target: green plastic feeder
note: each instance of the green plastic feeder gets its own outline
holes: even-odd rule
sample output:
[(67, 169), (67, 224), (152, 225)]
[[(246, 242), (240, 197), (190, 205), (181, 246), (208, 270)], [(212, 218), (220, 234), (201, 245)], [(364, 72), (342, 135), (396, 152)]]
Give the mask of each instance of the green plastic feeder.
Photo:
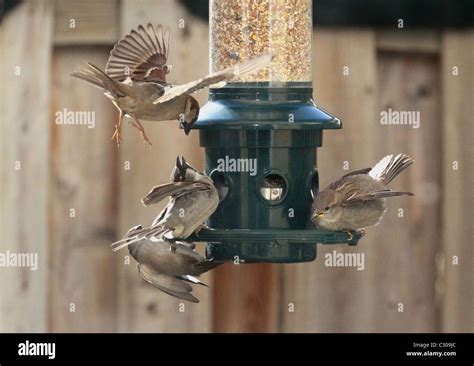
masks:
[[(346, 243), (355, 246), (360, 237), (357, 233), (333, 232), (315, 228), (310, 219), (311, 214), (312, 192), (317, 192), (319, 184), (317, 165), (317, 148), (322, 146), (323, 129), (341, 129), (341, 121), (315, 106), (312, 100), (311, 69), (311, 1), (303, 0), (304, 6), (298, 10), (305, 21), (298, 26), (304, 28), (290, 34), (278, 32), (278, 22), (284, 21), (287, 12), (292, 13), (292, 9), (268, 7), (268, 14), (252, 13), (252, 9), (239, 9), (245, 6), (239, 3), (237, 9), (230, 10), (222, 4), (223, 0), (213, 0), (210, 5), (211, 53), (211, 69), (215, 71), (224, 68), (227, 54), (239, 56), (243, 51), (248, 52), (252, 45), (243, 31), (239, 33), (241, 25), (235, 22), (239, 10), (247, 15), (247, 27), (254, 25), (256, 29), (265, 29), (270, 34), (262, 35), (247, 29), (249, 39), (255, 39), (254, 34), (268, 40), (269, 50), (277, 55), (268, 69), (243, 81), (232, 83), (222, 88), (210, 90), (208, 103), (201, 109), (200, 116), (194, 127), (199, 130), (200, 144), (205, 150), (206, 173), (214, 180), (222, 202), (206, 224), (212, 229), (203, 229), (191, 239), (198, 241), (206, 241), (206, 256), (218, 261), (291, 263), (313, 261), (316, 257), (316, 243), (327, 244)], [(274, 48), (276, 44), (289, 44), (294, 41), (298, 49), (302, 49), (296, 56), (296, 62), (289, 62), (284, 59), (279, 60), (280, 51)], [(226, 39), (227, 35), (237, 32), (242, 37), (240, 44), (246, 48), (236, 48)], [(269, 22), (272, 27), (252, 23), (253, 16), (260, 22)], [(296, 33), (309, 39), (295, 40)], [(288, 37), (286, 42), (275, 37)], [(298, 80), (288, 80), (289, 76)], [(309, 50), (303, 48), (309, 44)], [(224, 25), (225, 35), (221, 29)]]

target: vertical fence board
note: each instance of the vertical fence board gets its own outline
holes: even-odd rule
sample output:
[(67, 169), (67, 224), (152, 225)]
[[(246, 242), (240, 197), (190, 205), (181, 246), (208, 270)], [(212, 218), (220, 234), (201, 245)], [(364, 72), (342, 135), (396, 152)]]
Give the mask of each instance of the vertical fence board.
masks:
[[(444, 296), (442, 317), (443, 321), (442, 330), (448, 332), (474, 332), (473, 310), (474, 306), (474, 280), (472, 272), (472, 264), (474, 263), (472, 239), (473, 235), (473, 207), (474, 203), (472, 186), (473, 182), (474, 150), (472, 141), (474, 134), (473, 121), (474, 55), (473, 51), (474, 37), (474, 30), (462, 32), (447, 31), (444, 35), (442, 44), (443, 118), (442, 132), (444, 137), (442, 146), (444, 157), (442, 163), (444, 188), (442, 192), (443, 198), (443, 220), (444, 278), (440, 289)], [(459, 166), (458, 170), (453, 170), (453, 164), (456, 160)], [(453, 75), (453, 67), (458, 67), (458, 75)], [(457, 256), (459, 264), (453, 264), (453, 256)]]
[[(316, 56), (315, 94), (319, 103), (342, 119), (344, 130), (327, 133), (318, 159), (322, 189), (330, 181), (344, 173), (341, 168), (343, 160), (349, 163), (349, 171), (370, 166), (386, 154), (404, 152), (413, 156), (417, 163), (391, 184), (398, 189), (415, 191), (417, 196), (413, 198), (395, 198), (389, 201), (388, 211), (384, 220), (379, 226), (368, 229), (366, 237), (354, 248), (342, 246), (318, 247), (319, 260), (311, 267), (300, 265), (287, 274), (283, 307), (284, 329), (290, 331), (340, 331), (347, 332), (392, 331), (436, 331), (439, 326), (435, 292), (436, 270), (435, 259), (439, 249), (440, 170), (436, 163), (441, 158), (440, 145), (440, 120), (438, 66), (436, 56), (387, 53), (378, 54), (377, 65), (373, 32), (360, 32), (330, 31), (317, 33), (315, 42)], [(416, 129), (406, 126), (384, 126), (380, 124), (380, 112), (391, 107), (395, 110), (420, 111), (422, 128)], [(358, 252), (365, 254), (365, 269), (359, 272), (353, 268), (327, 268), (324, 263), (324, 255), (334, 250), (341, 253)], [(288, 313), (285, 308), (289, 302), (295, 303), (295, 313)], [(397, 217), (399, 207), (404, 209), (404, 218)], [(343, 76), (344, 66), (348, 66), (349, 75)], [(403, 304), (403, 312), (399, 312), (399, 304)]]
[(117, 41), (119, 21), (118, 17), (119, 5), (118, 7), (119, 0), (83, 0), (79, 1), (73, 0), (55, 0), (55, 14), (54, 43), (57, 45), (89, 44), (102, 45), (110, 45)]
[[(144, 122), (143, 123), (153, 144), (151, 150), (147, 145), (142, 143), (137, 131), (125, 123), (123, 131), (123, 143), (120, 149), (119, 169), (120, 193), (119, 227), (121, 236), (132, 226), (138, 224), (149, 225), (162, 208), (163, 204), (145, 208), (140, 201), (153, 185), (169, 181), (169, 176), (177, 155), (183, 155), (194, 166), (199, 169), (203, 168), (203, 151), (199, 146), (198, 135), (195, 130), (187, 137), (178, 127), (178, 121), (160, 122)], [(146, 283), (139, 277), (133, 259), (130, 265), (124, 265), (124, 256), (129, 254), (125, 250), (116, 254), (118, 266), (120, 272), (118, 300), (119, 304), (119, 330), (137, 332), (205, 332), (210, 330), (212, 304), (211, 289), (196, 285), (194, 292), (200, 300), (199, 304), (188, 303), (171, 297)], [(171, 33), (169, 63), (174, 65), (168, 79), (171, 83), (182, 83), (204, 75), (208, 72), (208, 49), (207, 45), (208, 33), (207, 24), (192, 17), (176, 2), (159, 2), (150, 0), (134, 1), (122, 1), (121, 18), (121, 34), (125, 34), (140, 24), (161, 22), (170, 27)], [(201, 105), (206, 99), (206, 93), (202, 92), (197, 96)], [(179, 312), (179, 303), (185, 303), (185, 312)], [(185, 27), (179, 29), (179, 19), (183, 19)], [(124, 170), (125, 162), (130, 162), (130, 170)], [(210, 277), (207, 273), (203, 278), (204, 282), (209, 282)]]
[[(343, 162), (348, 161), (350, 171), (363, 167), (375, 161), (375, 146), (369, 143), (373, 135), (376, 108), (375, 37), (372, 31), (347, 31), (318, 29), (313, 40), (314, 58), (313, 83), (315, 100), (319, 105), (343, 120), (343, 130), (325, 132), (323, 147), (318, 150), (318, 165), (321, 190), (331, 181), (343, 174)], [(315, 262), (285, 266), (283, 273), (282, 330), (288, 332), (307, 332), (370, 331), (375, 328), (372, 321), (374, 305), (372, 285), (374, 259), (370, 254), (369, 248), (375, 244), (370, 239), (374, 233), (369, 230), (368, 237), (361, 242), (358, 247), (350, 247), (342, 245), (328, 246), (318, 245), (318, 257)], [(339, 253), (362, 252), (366, 255), (365, 271), (358, 271), (354, 268), (330, 268), (324, 266), (324, 255), (334, 250)], [(288, 304), (294, 305), (294, 312), (289, 311)]]
[(437, 277), (436, 258), (440, 250), (441, 196), (441, 168), (439, 162), (442, 158), (441, 143), (441, 115), (439, 65), (439, 58), (438, 54), (380, 52), (378, 56), (378, 111), (405, 111), (419, 113), (420, 121), (420, 128), (413, 128), (414, 125), (379, 125), (376, 130), (375, 140), (366, 141), (377, 146), (380, 157), (389, 152), (404, 152), (413, 157), (416, 163), (390, 184), (392, 188), (414, 192), (416, 197), (399, 197), (390, 199), (386, 216), (382, 223), (376, 228), (379, 234), (367, 249), (374, 253), (377, 259), (375, 267), (375, 330), (382, 332), (435, 332), (439, 330), (439, 308), (436, 296), (435, 285)]
[[(196, 130), (186, 137), (176, 121), (143, 123), (153, 144), (152, 150), (142, 143), (138, 132), (125, 121), (122, 146), (118, 149), (110, 140), (118, 114), (101, 92), (68, 75), (90, 61), (103, 69), (113, 40), (141, 24), (162, 22), (171, 27), (170, 83), (182, 83), (204, 75), (208, 70), (208, 26), (188, 13), (178, 1), (132, 0), (81, 1), (30, 0), (22, 2), (5, 18), (0, 31), (1, 106), (0, 145), (0, 253), (38, 253), (39, 269), (0, 267), (0, 332), (107, 332), (111, 331), (144, 332), (474, 332), (473, 308), (474, 292), (472, 235), (473, 129), (472, 89), (474, 84), (473, 31), (444, 31), (440, 41), (437, 33), (419, 33), (415, 41), (396, 31), (378, 31), (359, 29), (317, 29), (314, 38), (314, 94), (317, 104), (343, 120), (343, 130), (324, 132), (324, 146), (317, 151), (321, 188), (345, 173), (344, 162), (350, 171), (372, 165), (387, 153), (406, 152), (417, 162), (391, 184), (394, 189), (415, 191), (416, 197), (392, 198), (384, 222), (369, 229), (357, 247), (318, 245), (318, 258), (314, 263), (279, 265), (259, 264), (225, 265), (201, 278), (211, 287), (193, 286), (201, 304), (192, 304), (170, 297), (142, 281), (126, 250), (113, 254), (108, 245), (136, 224), (148, 225), (165, 204), (146, 208), (139, 202), (152, 186), (167, 181), (177, 155), (182, 155), (197, 168), (202, 170), (204, 150), (200, 147)], [(388, 110), (420, 112), (421, 128), (381, 125), (379, 112)], [(325, 254), (336, 253), (364, 253), (365, 269), (325, 267)], [(55, 111), (95, 111), (95, 127), (55, 124)], [(207, 90), (197, 93), (201, 105), (207, 100)], [(69, 28), (69, 19), (76, 19), (76, 28)], [(15, 161), (21, 162), (21, 170), (15, 170)], [(21, 75), (15, 75), (16, 66), (21, 67)], [(185, 303), (184, 312), (180, 312), (179, 303)], [(75, 209), (75, 217), (70, 217), (70, 209)]]
[[(5, 18), (0, 30), (0, 34), (2, 42), (0, 47), (1, 61), (1, 122), (0, 127), (1, 143), (0, 238), (0, 252), (38, 254), (38, 271), (32, 271), (28, 268), (0, 267), (0, 332), (43, 332), (47, 330), (47, 277), (48, 269), (47, 204), (47, 189), (49, 161), (49, 132), (48, 127), (49, 115), (50, 49), (52, 41), (52, 19), (53, 9), (49, 1), (29, 1), (20, 5)], [(15, 170), (16, 161), (21, 162), (21, 170)], [(15, 71), (20, 71), (21, 75), (16, 75)]]
[[(65, 332), (92, 332), (115, 331), (115, 292), (116, 286), (113, 254), (109, 246), (115, 236), (116, 202), (116, 148), (110, 140), (116, 113), (114, 107), (106, 100), (101, 91), (69, 75), (73, 71), (83, 68), (87, 62), (102, 66), (108, 55), (108, 47), (57, 47), (54, 52), (53, 67), (53, 90), (55, 95), (51, 120), (52, 135), (51, 152), (52, 158), (50, 196), (51, 208), (50, 212), (51, 260), (50, 323), (52, 331)], [(95, 112), (95, 128), (90, 128), (86, 125), (66, 125), (56, 124), (57, 113), (65, 110), (70, 111)]]
[(275, 332), (279, 331), (279, 294), (280, 284), (279, 280), (280, 264), (244, 264), (236, 265), (229, 263), (217, 269), (214, 274), (214, 332)]

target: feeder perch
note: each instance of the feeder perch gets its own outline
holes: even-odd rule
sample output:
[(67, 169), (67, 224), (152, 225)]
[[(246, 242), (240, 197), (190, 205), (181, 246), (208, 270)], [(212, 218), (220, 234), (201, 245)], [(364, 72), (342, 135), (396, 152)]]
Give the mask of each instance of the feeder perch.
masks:
[(204, 147), (206, 172), (213, 180), (219, 192), (221, 202), (207, 224), (212, 229), (203, 229), (191, 239), (207, 242), (206, 255), (217, 261), (270, 262), (285, 263), (313, 261), (316, 257), (316, 243), (327, 244), (345, 243), (355, 246), (360, 235), (316, 229), (310, 220), (313, 197), (312, 192), (318, 192), (317, 148), (322, 146), (323, 129), (341, 129), (341, 122), (335, 117), (315, 106), (312, 100), (311, 66), (312, 44), (312, 0), (287, 1), (275, 0), (236, 1), (210, 0), (210, 51), (211, 71), (216, 71), (264, 52), (272, 52), (275, 56), (270, 66), (260, 72), (228, 84), (222, 88), (210, 90), (208, 103), (203, 107), (194, 128), (199, 130), (200, 146)]

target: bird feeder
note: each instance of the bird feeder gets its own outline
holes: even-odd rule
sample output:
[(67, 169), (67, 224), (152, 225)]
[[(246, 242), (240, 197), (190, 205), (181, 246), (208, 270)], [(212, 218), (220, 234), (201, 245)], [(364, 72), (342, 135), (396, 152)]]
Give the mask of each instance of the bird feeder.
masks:
[(236, 80), (222, 88), (210, 89), (208, 102), (202, 109), (194, 128), (199, 129), (200, 145), (205, 148), (206, 173), (212, 178), (219, 192), (221, 202), (207, 223), (210, 229), (201, 230), (192, 240), (207, 241), (206, 254), (217, 261), (268, 262), (287, 263), (313, 261), (316, 257), (316, 243), (329, 244), (340, 243), (357, 244), (360, 235), (316, 229), (310, 220), (313, 195), (318, 189), (317, 148), (322, 146), (323, 129), (341, 129), (340, 120), (315, 106), (312, 98), (312, 0), (238, 0), (232, 1), (210, 0), (210, 68), (213, 73), (262, 53), (270, 52), (276, 55), (270, 65), (256, 74)]

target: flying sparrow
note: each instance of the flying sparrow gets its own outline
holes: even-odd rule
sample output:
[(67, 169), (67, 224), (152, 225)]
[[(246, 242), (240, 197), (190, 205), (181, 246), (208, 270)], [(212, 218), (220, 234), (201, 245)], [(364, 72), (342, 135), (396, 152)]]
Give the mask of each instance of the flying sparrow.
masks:
[[(159, 238), (166, 239), (171, 243), (177, 240), (186, 240), (192, 233), (197, 232), (203, 227), (205, 222), (218, 206), (219, 198), (217, 190), (210, 178), (199, 172), (187, 163), (183, 157), (178, 158), (171, 174), (171, 182), (156, 186), (141, 200), (145, 207), (157, 203), (170, 196), (168, 204), (155, 219), (150, 227), (135, 231), (133, 236), (125, 238), (112, 244), (113, 250), (116, 251), (126, 246), (145, 239)], [(177, 248), (172, 244), (170, 248), (173, 252)]]
[(395, 196), (408, 195), (412, 197), (413, 193), (407, 192), (393, 191), (386, 187), (393, 179), (415, 161), (403, 153), (396, 156), (387, 155), (373, 167), (352, 172), (339, 179), (317, 194), (313, 203), (312, 221), (320, 227), (325, 229), (346, 231), (362, 229), (366, 227), (378, 224), (382, 219), (386, 211), (386, 198)]
[[(132, 243), (128, 247), (129, 253), (137, 262), (137, 268), (140, 275), (144, 280), (166, 293), (175, 297), (183, 299), (191, 302), (198, 303), (199, 301), (192, 293), (192, 288), (189, 283), (208, 286), (195, 277), (216, 267), (221, 264), (208, 260), (195, 251), (195, 245), (191, 243), (179, 242), (173, 243), (177, 249), (171, 253), (169, 249), (170, 244), (164, 239), (157, 239), (151, 238)], [(137, 226), (132, 228), (127, 232), (126, 237), (133, 237), (135, 233), (142, 230), (142, 226)]]
[(178, 119), (187, 136), (198, 117), (200, 108), (199, 104), (195, 98), (189, 95), (200, 89), (207, 87), (223, 87), (225, 82), (244, 75), (254, 73), (269, 64), (274, 56), (270, 54), (262, 54), (239, 64), (234, 65), (224, 70), (213, 73), (202, 78), (182, 85), (172, 85), (167, 82), (166, 76), (171, 70), (171, 65), (167, 64), (169, 49), (169, 29), (159, 25), (155, 27), (150, 23), (146, 27), (139, 25), (137, 30), (133, 30), (116, 44), (110, 53), (104, 72), (89, 62), (88, 67), (70, 75), (89, 83), (101, 89), (119, 111), (119, 118), (112, 137), (119, 146), (121, 142), (121, 129), (123, 116), (129, 116), (132, 120), (132, 125), (138, 129), (144, 142), (151, 144), (140, 120), (159, 121)]

